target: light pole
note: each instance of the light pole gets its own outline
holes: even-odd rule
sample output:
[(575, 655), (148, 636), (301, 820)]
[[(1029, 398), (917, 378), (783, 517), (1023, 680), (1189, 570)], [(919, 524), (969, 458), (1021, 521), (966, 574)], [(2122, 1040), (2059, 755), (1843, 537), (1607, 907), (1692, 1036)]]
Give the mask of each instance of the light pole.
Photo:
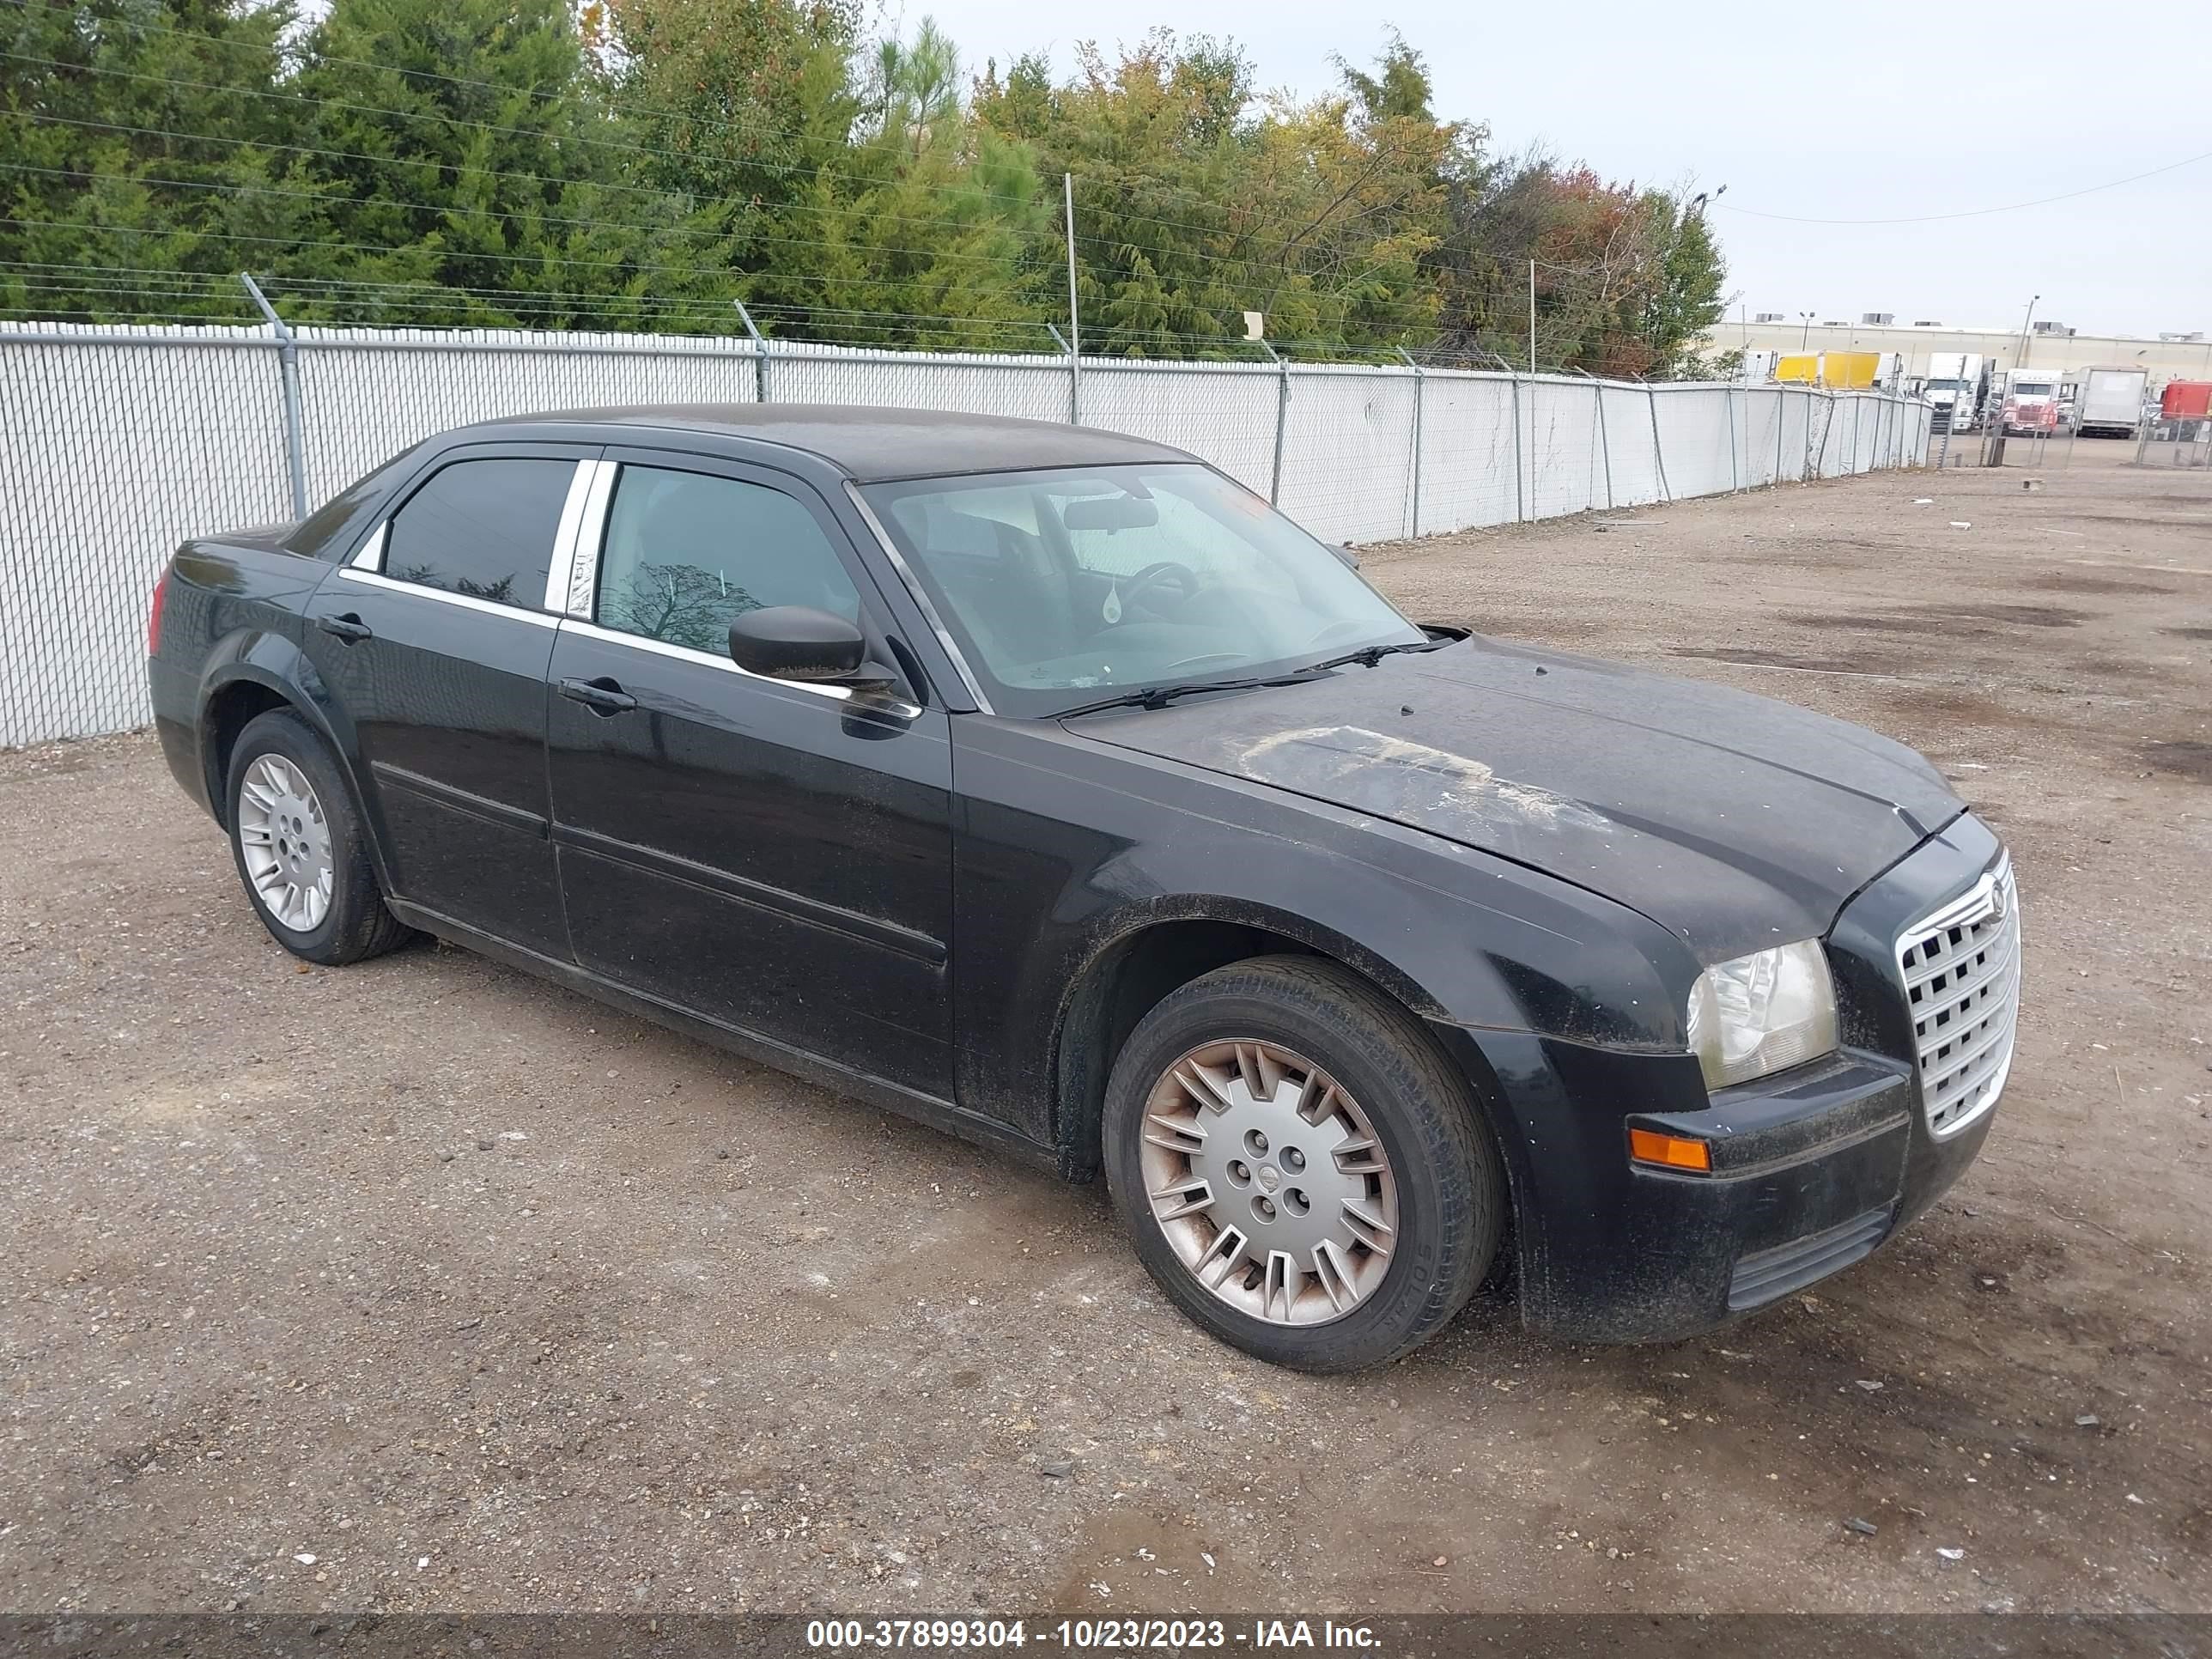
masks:
[(1803, 311), (1799, 313), (1802, 321), (1803, 326), (1801, 334), (1801, 354), (1809, 349), (1809, 327), (1818, 313), (1811, 311)]
[(2025, 366), (2025, 359), (2028, 347), (2029, 331), (2034, 309), (2040, 298), (2039, 294), (2032, 296), (2024, 316), (2018, 349), (2016, 352), (2015, 372)]

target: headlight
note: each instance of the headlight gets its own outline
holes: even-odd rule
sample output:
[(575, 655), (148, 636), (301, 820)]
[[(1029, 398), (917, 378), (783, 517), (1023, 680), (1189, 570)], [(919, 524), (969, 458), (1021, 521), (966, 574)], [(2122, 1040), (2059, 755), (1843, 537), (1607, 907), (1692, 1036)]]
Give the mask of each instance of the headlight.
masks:
[(1689, 1049), (1698, 1057), (1709, 1088), (1736, 1084), (1812, 1060), (1838, 1047), (1838, 1024), (1832, 981), (1820, 942), (1806, 941), (1759, 951), (1709, 969), (1700, 975), (1691, 993), (1687, 1019)]

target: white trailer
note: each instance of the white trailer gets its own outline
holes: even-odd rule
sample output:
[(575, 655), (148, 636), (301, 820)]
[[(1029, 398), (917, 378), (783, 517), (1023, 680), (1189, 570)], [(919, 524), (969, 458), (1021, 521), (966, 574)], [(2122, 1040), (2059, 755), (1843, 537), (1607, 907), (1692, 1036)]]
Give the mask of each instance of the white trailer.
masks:
[(2148, 371), (2143, 368), (2094, 367), (2080, 371), (2075, 397), (2075, 430), (2078, 435), (2134, 436), (2142, 421), (2148, 391)]

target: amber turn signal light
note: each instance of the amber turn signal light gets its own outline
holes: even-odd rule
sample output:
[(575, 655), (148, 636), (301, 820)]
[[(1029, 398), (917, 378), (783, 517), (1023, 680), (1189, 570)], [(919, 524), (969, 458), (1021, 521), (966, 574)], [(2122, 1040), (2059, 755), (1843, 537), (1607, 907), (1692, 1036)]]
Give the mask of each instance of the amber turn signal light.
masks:
[(1668, 1168), (1710, 1174), (1711, 1166), (1709, 1144), (1702, 1140), (1674, 1136), (1642, 1128), (1632, 1128), (1629, 1133), (1631, 1155), (1635, 1161)]

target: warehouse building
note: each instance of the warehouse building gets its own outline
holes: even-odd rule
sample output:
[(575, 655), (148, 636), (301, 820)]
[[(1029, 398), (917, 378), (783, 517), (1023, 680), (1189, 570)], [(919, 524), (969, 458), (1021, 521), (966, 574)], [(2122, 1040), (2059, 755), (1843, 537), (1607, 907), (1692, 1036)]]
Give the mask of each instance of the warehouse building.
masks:
[(2001, 372), (2021, 364), (2065, 379), (2088, 367), (2143, 367), (2154, 388), (2172, 379), (2212, 380), (2212, 331), (2178, 331), (2146, 337), (2089, 333), (2055, 322), (2033, 324), (2023, 344), (2019, 326), (1953, 326), (1938, 321), (1903, 319), (1887, 313), (1863, 313), (1856, 320), (1824, 319), (1815, 314), (1749, 312), (1717, 325), (1707, 337), (1707, 351), (1720, 354), (1742, 349), (1747, 361), (1761, 353), (1860, 352), (1899, 354), (1900, 374), (1908, 382), (1926, 375), (1931, 353), (1981, 354)]

